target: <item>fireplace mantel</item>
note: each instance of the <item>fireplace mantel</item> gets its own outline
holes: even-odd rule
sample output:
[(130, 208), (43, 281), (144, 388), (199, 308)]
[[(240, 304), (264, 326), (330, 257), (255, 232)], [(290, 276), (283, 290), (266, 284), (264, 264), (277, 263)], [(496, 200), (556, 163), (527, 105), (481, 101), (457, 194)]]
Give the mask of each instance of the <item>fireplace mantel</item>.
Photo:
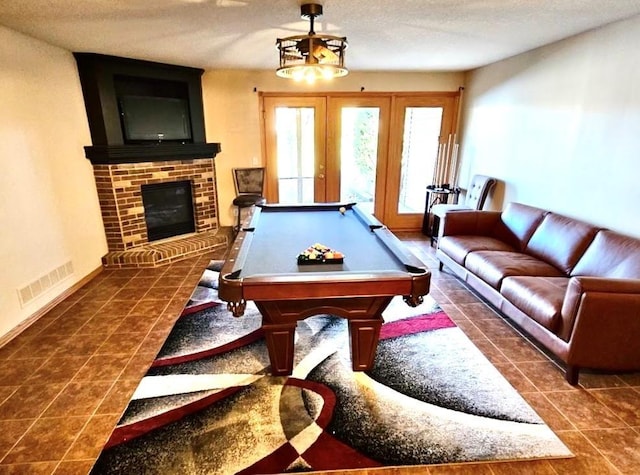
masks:
[[(214, 158), (220, 151), (220, 143), (206, 143), (201, 81), (202, 69), (179, 66), (90, 53), (74, 53), (77, 63), (93, 145), (84, 147), (86, 157), (94, 164), (137, 163), (151, 161), (184, 160)], [(184, 101), (188, 110), (190, 135), (189, 139), (157, 142), (153, 141), (128, 140), (120, 108), (121, 102), (126, 97), (166, 98)]]
[(94, 164), (138, 163), (159, 160), (165, 161), (174, 160), (187, 160), (203, 158), (214, 158), (221, 150), (220, 143), (187, 143), (183, 144), (169, 143), (159, 143), (155, 144), (113, 145), (91, 146), (85, 146), (85, 156)]

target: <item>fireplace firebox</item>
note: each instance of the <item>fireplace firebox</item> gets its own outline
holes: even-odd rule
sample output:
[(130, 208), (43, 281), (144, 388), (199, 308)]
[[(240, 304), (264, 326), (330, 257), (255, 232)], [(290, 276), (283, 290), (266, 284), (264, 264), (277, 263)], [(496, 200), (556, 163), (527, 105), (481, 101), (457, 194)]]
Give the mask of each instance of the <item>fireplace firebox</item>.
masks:
[(166, 238), (195, 232), (195, 224), (191, 180), (179, 181), (142, 185), (141, 189), (145, 220), (147, 229), (147, 241), (154, 241)]

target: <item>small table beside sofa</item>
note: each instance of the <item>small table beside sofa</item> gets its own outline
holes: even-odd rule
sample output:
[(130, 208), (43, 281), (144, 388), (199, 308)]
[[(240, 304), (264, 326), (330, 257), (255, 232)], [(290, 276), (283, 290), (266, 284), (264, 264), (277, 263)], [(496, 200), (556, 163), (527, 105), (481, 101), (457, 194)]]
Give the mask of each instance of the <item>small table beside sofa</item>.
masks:
[(573, 385), (577, 384), (580, 369), (587, 368), (618, 372), (640, 370), (640, 240), (552, 212), (518, 203), (509, 203), (503, 211), (458, 211), (445, 214), (440, 224), (436, 256), (440, 262), (440, 269), (445, 265), (504, 315), (508, 317), (566, 365), (566, 380)]

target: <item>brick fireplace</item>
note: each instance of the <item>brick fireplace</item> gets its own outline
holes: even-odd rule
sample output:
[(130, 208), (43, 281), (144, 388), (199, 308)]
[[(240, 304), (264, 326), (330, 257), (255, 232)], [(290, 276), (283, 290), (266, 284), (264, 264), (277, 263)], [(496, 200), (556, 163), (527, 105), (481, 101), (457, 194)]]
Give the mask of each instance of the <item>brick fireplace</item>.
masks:
[[(185, 258), (227, 245), (226, 235), (218, 233), (218, 227), (215, 167), (213, 158), (199, 159), (107, 164), (94, 164), (93, 168), (107, 240), (109, 253), (102, 258), (104, 267), (153, 267)], [(195, 228), (195, 232), (162, 240), (149, 242), (141, 190), (143, 185), (157, 184), (181, 181), (191, 182)]]
[[(206, 143), (201, 81), (202, 69), (89, 53), (75, 53), (93, 145), (84, 147), (86, 157), (92, 162), (109, 251), (102, 259), (104, 267), (153, 267), (200, 254), (227, 244), (227, 233), (218, 233), (216, 183), (214, 159), (221, 149), (220, 143)], [(155, 192), (174, 188), (183, 190), (172, 198), (169, 191), (159, 199)], [(150, 241), (145, 216), (145, 205), (152, 235), (155, 240)], [(143, 201), (142, 185), (152, 185), (146, 188)], [(179, 187), (176, 182), (188, 182)], [(190, 191), (191, 201), (186, 197)]]

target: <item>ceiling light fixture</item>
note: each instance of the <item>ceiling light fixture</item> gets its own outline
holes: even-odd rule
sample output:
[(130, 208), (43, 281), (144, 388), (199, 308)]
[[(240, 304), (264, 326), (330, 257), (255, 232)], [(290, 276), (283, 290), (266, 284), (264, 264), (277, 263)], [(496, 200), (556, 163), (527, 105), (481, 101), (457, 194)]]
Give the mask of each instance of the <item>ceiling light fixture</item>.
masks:
[(302, 4), (301, 9), (301, 18), (308, 18), (310, 22), (310, 30), (308, 35), (299, 35), (275, 40), (279, 53), (279, 67), (275, 73), (280, 77), (298, 80), (304, 80), (312, 84), (317, 79), (328, 79), (346, 76), (348, 71), (344, 64), (345, 51), (348, 45), (346, 37), (339, 37), (314, 33), (314, 20), (324, 12), (321, 4)]

